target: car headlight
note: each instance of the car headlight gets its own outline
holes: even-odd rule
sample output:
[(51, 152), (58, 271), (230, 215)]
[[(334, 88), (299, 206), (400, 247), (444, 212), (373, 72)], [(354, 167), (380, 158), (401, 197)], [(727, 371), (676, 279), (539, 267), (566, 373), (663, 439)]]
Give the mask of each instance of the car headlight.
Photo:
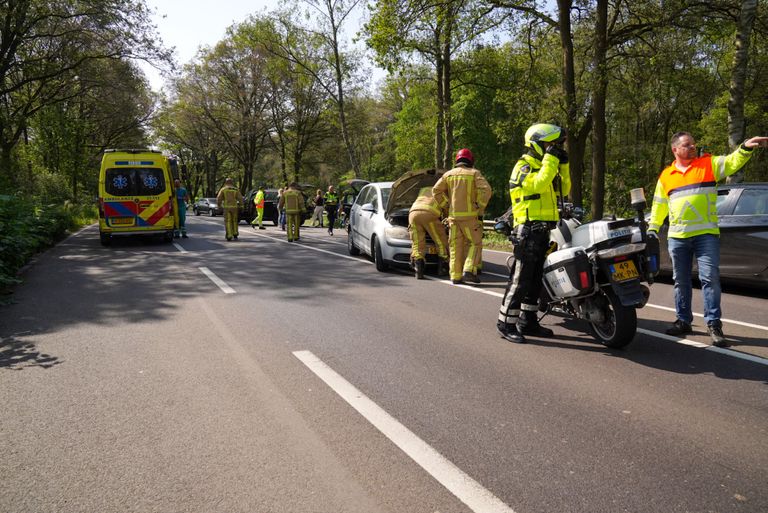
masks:
[(388, 239), (406, 240), (410, 241), (410, 236), (407, 228), (400, 226), (393, 226), (385, 229), (385, 237)]

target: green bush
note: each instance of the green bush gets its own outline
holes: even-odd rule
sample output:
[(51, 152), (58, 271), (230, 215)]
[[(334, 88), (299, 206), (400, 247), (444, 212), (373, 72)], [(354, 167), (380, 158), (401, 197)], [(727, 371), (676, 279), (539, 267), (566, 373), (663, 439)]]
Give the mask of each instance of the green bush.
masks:
[(0, 196), (0, 293), (9, 293), (12, 285), (19, 283), (17, 272), (32, 256), (63, 238), (67, 233), (94, 221), (97, 214), (94, 206), (75, 205), (70, 203), (40, 205), (31, 200), (17, 196)]

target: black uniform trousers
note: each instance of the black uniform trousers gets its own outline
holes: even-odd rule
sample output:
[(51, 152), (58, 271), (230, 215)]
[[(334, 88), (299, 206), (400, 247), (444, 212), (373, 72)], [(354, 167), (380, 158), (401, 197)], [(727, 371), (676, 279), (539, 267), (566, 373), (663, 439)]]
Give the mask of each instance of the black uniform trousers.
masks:
[(542, 288), (543, 266), (549, 246), (549, 224), (545, 222), (534, 222), (516, 226), (514, 232), (517, 238), (514, 251), (515, 260), (512, 266), (508, 283), (499, 313), (499, 322), (506, 324), (516, 324), (520, 318), (521, 310), (535, 313), (538, 309), (538, 303)]

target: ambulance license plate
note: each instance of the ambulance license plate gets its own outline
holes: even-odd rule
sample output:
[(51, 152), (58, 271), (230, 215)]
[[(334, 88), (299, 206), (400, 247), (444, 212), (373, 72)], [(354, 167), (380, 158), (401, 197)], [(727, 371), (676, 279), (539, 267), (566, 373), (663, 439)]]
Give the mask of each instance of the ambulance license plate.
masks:
[(639, 277), (639, 274), (633, 261), (628, 259), (627, 261), (615, 262), (609, 266), (612, 281), (616, 282), (620, 282)]
[(117, 225), (125, 226), (129, 226), (134, 224), (134, 218), (132, 217), (111, 217), (110, 220), (110, 224), (114, 226)]

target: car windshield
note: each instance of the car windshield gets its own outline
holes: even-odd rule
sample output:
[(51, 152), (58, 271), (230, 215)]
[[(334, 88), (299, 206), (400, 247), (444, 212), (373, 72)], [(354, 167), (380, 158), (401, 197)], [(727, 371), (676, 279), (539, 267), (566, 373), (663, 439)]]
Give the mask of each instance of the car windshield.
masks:
[(216, 198), (206, 198), (206, 202), (207, 201), (211, 204), (216, 204), (217, 200)]
[(390, 195), (391, 191), (391, 187), (383, 187), (379, 190), (381, 190), (382, 201), (383, 207), (384, 208), (386, 209)]

